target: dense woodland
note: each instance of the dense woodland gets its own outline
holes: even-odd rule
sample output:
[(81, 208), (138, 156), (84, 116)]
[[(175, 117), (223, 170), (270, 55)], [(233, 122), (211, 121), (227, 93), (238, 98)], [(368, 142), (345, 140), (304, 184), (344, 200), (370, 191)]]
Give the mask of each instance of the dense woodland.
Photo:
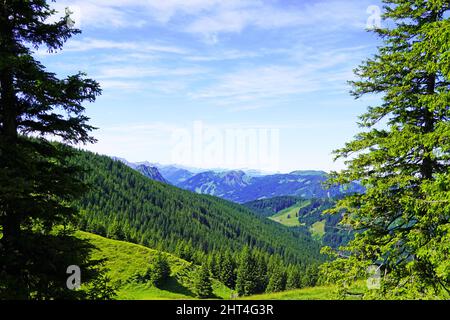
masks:
[[(383, 25), (372, 29), (383, 41), (376, 54), (363, 62), (355, 71), (352, 94), (356, 99), (372, 93), (382, 99), (360, 117), (361, 133), (334, 153), (337, 159), (345, 160), (346, 169), (329, 177), (329, 185), (350, 186), (357, 180), (366, 192), (349, 194), (335, 203), (315, 199), (298, 213), (300, 221), (310, 225), (324, 209), (336, 215), (326, 220), (332, 225), (342, 218), (344, 229), (328, 230), (330, 246), (321, 250), (330, 256), (327, 261), (319, 252), (321, 244), (314, 240), (305, 228), (287, 228), (267, 219), (268, 212), (286, 205), (293, 199), (281, 198), (255, 208), (260, 212), (210, 196), (199, 195), (148, 179), (120, 162), (87, 152), (73, 150), (70, 146), (96, 142), (85, 109), (86, 102), (94, 102), (101, 91), (100, 84), (81, 73), (60, 78), (35, 59), (35, 50), (59, 52), (67, 40), (82, 31), (72, 28), (69, 13), (57, 19), (47, 0), (0, 1), (0, 299), (52, 300), (57, 299), (111, 299), (114, 295), (102, 261), (92, 259), (93, 248), (90, 242), (76, 237), (75, 228), (173, 253), (202, 267), (194, 280), (197, 297), (207, 297), (211, 292), (211, 276), (244, 295), (316, 285), (320, 266), (320, 280), (336, 287), (344, 297), (354, 284), (371, 276), (367, 267), (375, 267), (380, 273), (380, 286), (375, 290), (367, 290), (361, 295), (370, 299), (448, 299), (450, 295), (450, 114), (449, 99), (450, 77), (450, 0), (384, 0)], [(157, 285), (168, 277), (167, 263), (160, 259), (150, 265), (142, 280)], [(83, 269), (84, 290), (73, 290), (64, 285), (69, 265), (76, 265)], [(245, 189), (255, 199), (271, 194), (278, 179), (275, 175), (269, 183), (255, 184)], [(344, 233), (352, 229), (355, 235), (344, 247), (336, 248), (334, 244), (347, 241)], [(64, 143), (51, 142), (49, 137), (58, 139)]]
[(354, 238), (354, 230), (348, 226), (342, 224), (342, 213), (332, 214), (327, 214), (327, 210), (333, 208), (336, 204), (337, 199), (311, 199), (307, 205), (301, 208), (298, 213), (299, 221), (304, 224), (308, 228), (318, 221), (323, 221), (325, 224), (325, 232), (323, 237), (321, 240), (322, 244), (334, 248), (338, 248), (342, 245), (347, 244), (350, 240)]
[(290, 196), (278, 196), (280, 197), (275, 197), (248, 202), (243, 205), (247, 207), (258, 214), (265, 217), (269, 217), (280, 211), (293, 205), (299, 202), (301, 199), (300, 197)]
[(243, 204), (261, 217), (270, 217), (279, 212), (289, 207), (297, 205), (300, 207), (297, 211), (295, 216), (303, 226), (295, 227), (298, 232), (308, 233), (313, 224), (322, 220), (325, 225), (325, 232), (321, 242), (322, 244), (333, 248), (337, 248), (342, 245), (348, 243), (354, 236), (353, 230), (347, 226), (341, 225), (342, 218), (342, 214), (326, 214), (327, 210), (331, 209), (337, 202), (339, 198), (305, 199), (300, 197), (290, 196), (277, 197), (258, 200)]
[[(85, 170), (81, 179), (91, 187), (79, 202), (78, 206), (82, 213), (79, 224), (80, 229), (114, 239), (123, 240), (170, 252), (184, 259), (200, 264), (207, 260), (213, 276), (234, 288), (241, 294), (282, 290), (287, 287), (299, 287), (311, 284), (315, 279), (309, 280), (304, 275), (317, 274), (317, 265), (325, 259), (319, 254), (320, 244), (313, 240), (308, 233), (301, 230), (291, 230), (259, 216), (242, 206), (210, 196), (194, 194), (147, 178), (120, 162), (107, 157), (79, 151), (71, 161)], [(281, 275), (281, 283), (274, 282)]]

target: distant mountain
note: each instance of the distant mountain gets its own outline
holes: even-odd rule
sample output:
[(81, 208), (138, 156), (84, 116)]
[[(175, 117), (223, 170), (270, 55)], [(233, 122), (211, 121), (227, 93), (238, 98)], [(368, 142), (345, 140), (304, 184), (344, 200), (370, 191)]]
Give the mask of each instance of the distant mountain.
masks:
[(123, 158), (117, 157), (111, 157), (112, 160), (121, 162), (128, 166), (129, 167), (139, 172), (148, 178), (153, 179), (151, 180), (157, 181), (168, 184), (170, 183), (169, 181), (165, 179), (158, 169), (157, 167), (150, 163), (149, 162), (135, 163), (130, 162)]
[(179, 184), (178, 187), (198, 193), (211, 195), (234, 201), (234, 195), (239, 191), (243, 189), (249, 185), (252, 179), (252, 178), (248, 176), (242, 171), (235, 171), (219, 172), (209, 171), (195, 175), (189, 179)]
[(183, 182), (195, 175), (194, 173), (185, 169), (176, 166), (168, 165), (170, 166), (165, 166), (159, 165), (157, 167), (162, 176), (173, 185), (178, 185)]
[(142, 164), (137, 166), (134, 169), (138, 171), (144, 175), (145, 176), (155, 181), (157, 181), (168, 184), (169, 182), (164, 178), (156, 167), (149, 166), (147, 165)]
[(123, 158), (117, 157), (111, 157), (112, 160), (121, 162), (134, 169), (136, 169), (136, 168), (138, 165), (134, 163), (130, 162)]
[(327, 173), (323, 171), (311, 170), (297, 170), (299, 171), (294, 171), (288, 174), (291, 174), (289, 175), (304, 176), (311, 176), (318, 175), (320, 176), (327, 175)]
[[(299, 197), (307, 199), (318, 198), (333, 198), (349, 193), (364, 192), (364, 188), (357, 183), (353, 183), (346, 189), (341, 186), (335, 186), (329, 189), (324, 188), (323, 183), (328, 179), (328, 174), (323, 171), (295, 171), (285, 174), (267, 174), (254, 170), (222, 170), (224, 169), (211, 170), (204, 172), (197, 168), (192, 168), (176, 165), (164, 165), (147, 162), (132, 163), (120, 158), (113, 158), (124, 163), (134, 169), (140, 171), (153, 180), (162, 181), (161, 178), (166, 182), (183, 189), (201, 194), (206, 194), (218, 197), (238, 203), (244, 203), (256, 200), (285, 196), (290, 196)], [(151, 167), (156, 168), (159, 172), (161, 177), (157, 177), (156, 174), (146, 173), (142, 172), (141, 166)]]
[(327, 173), (320, 171), (297, 171), (287, 174), (278, 174), (262, 176), (250, 176), (242, 171), (231, 171), (220, 173), (210, 171), (195, 175), (182, 183), (177, 184), (178, 187), (191, 191), (199, 193), (217, 196), (238, 203), (243, 203), (266, 198), (271, 198), (279, 196), (295, 196), (309, 199), (314, 198), (327, 198), (336, 197), (346, 193), (363, 192), (363, 187), (354, 182), (347, 190), (340, 186), (335, 186), (329, 189), (324, 188), (323, 184), (328, 178)]
[[(256, 215), (246, 207), (215, 197), (197, 194), (148, 179), (120, 161), (114, 161), (108, 157), (78, 150), (70, 162), (84, 168), (81, 179), (87, 183), (95, 182), (95, 188), (91, 188), (78, 203), (78, 208), (84, 212), (79, 223), (80, 229), (118, 240), (124, 240), (154, 248), (163, 248), (166, 252), (179, 253), (181, 257), (198, 263), (214, 252), (237, 252), (246, 247), (268, 257), (275, 255), (281, 257), (286, 265), (301, 262), (303, 267), (323, 261), (319, 244), (308, 234), (299, 230), (292, 230)], [(224, 180), (231, 182), (232, 176), (228, 175)]]

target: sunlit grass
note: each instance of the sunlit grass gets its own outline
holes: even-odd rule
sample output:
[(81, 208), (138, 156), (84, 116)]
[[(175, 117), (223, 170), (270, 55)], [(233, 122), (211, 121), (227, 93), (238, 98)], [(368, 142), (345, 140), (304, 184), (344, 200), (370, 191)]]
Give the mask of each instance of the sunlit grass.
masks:
[[(146, 284), (139, 284), (128, 281), (137, 273), (143, 274), (147, 269), (151, 260), (160, 252), (143, 246), (122, 241), (113, 240), (89, 233), (79, 231), (76, 234), (79, 238), (88, 239), (97, 249), (93, 251), (92, 259), (107, 259), (105, 267), (109, 269), (108, 276), (112, 279), (112, 283), (119, 287), (117, 299), (124, 300), (140, 300), (181, 299), (193, 299), (195, 298), (189, 285), (185, 284), (189, 281), (179, 281), (183, 277), (187, 280), (192, 274), (192, 270), (196, 267), (191, 263), (170, 254), (164, 253), (167, 257), (171, 270), (171, 276), (165, 284), (159, 288)], [(232, 294), (231, 290), (217, 281), (213, 281), (213, 292), (216, 298), (225, 299), (229, 299)]]

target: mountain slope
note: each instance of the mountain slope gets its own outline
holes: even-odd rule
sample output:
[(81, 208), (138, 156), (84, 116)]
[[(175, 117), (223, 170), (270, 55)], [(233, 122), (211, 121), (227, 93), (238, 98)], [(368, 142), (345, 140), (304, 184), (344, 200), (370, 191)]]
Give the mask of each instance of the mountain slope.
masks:
[[(116, 299), (125, 300), (129, 299), (138, 300), (145, 299), (149, 300), (162, 299), (194, 299), (191, 280), (195, 271), (198, 267), (193, 264), (173, 255), (123, 241), (113, 240), (89, 233), (80, 231), (76, 233), (77, 237), (87, 240), (97, 248), (93, 251), (92, 259), (106, 259), (105, 266), (108, 270), (108, 275), (112, 280), (112, 284), (118, 288)], [(158, 254), (162, 254), (166, 256), (171, 270), (171, 275), (167, 282), (159, 288), (143, 283), (139, 283), (134, 280), (135, 274), (144, 274), (151, 262)], [(230, 298), (232, 291), (216, 280), (213, 280), (213, 294), (218, 298), (222, 298), (226, 299)]]
[[(106, 259), (105, 266), (109, 269), (108, 275), (112, 280), (112, 284), (118, 287), (116, 300), (158, 300), (162, 299), (179, 300), (186, 300), (195, 299), (192, 289), (192, 274), (197, 266), (171, 254), (165, 253), (171, 269), (171, 276), (165, 285), (158, 288), (145, 284), (134, 283), (133, 275), (145, 272), (148, 265), (160, 251), (154, 250), (138, 245), (122, 241), (108, 239), (94, 234), (78, 231), (76, 237), (87, 240), (96, 247), (92, 255), (92, 259)], [(242, 297), (246, 300), (330, 300), (338, 299), (336, 292), (337, 287), (327, 286), (312, 287), (282, 292)], [(231, 290), (218, 281), (213, 279), (213, 293), (216, 298), (223, 299), (230, 299), (234, 294)], [(356, 283), (353, 289), (353, 299), (358, 298), (357, 294), (364, 292), (365, 283)]]
[(148, 179), (119, 161), (114, 161), (108, 157), (80, 151), (73, 161), (87, 169), (82, 178), (93, 187), (80, 202), (79, 206), (85, 213), (81, 220), (81, 228), (98, 234), (142, 244), (153, 248), (162, 247), (165, 251), (172, 252), (187, 250), (193, 259), (202, 260), (202, 253), (217, 250), (241, 250), (245, 245), (269, 254), (281, 255), (286, 263), (293, 263), (301, 261), (303, 265), (323, 260), (319, 253), (319, 245), (308, 234), (288, 229), (264, 218), (259, 217), (245, 207), (210, 196), (199, 195)]
[(281, 196), (277, 197), (269, 198), (266, 199), (256, 200), (242, 204), (254, 212), (264, 217), (270, 217), (285, 209), (290, 207), (297, 203), (302, 198), (291, 196)]
[(174, 166), (161, 166), (156, 165), (156, 166), (163, 177), (169, 182), (173, 185), (177, 185), (185, 181), (195, 175), (195, 174), (185, 169)]
[(207, 194), (227, 199), (233, 199), (233, 196), (237, 191), (242, 189), (249, 185), (252, 179), (246, 175), (243, 171), (232, 171), (220, 172), (208, 171), (196, 175), (177, 185), (180, 187), (187, 190), (202, 194)]
[(347, 193), (362, 192), (363, 188), (358, 183), (353, 183), (348, 189), (338, 186), (334, 186), (327, 190), (323, 184), (328, 178), (327, 173), (320, 171), (297, 171), (287, 174), (279, 174), (259, 176), (250, 176), (241, 171), (231, 171), (220, 173), (210, 171), (198, 174), (176, 185), (182, 188), (194, 192), (217, 196), (238, 203), (243, 203), (266, 198), (271, 198), (279, 196), (295, 196), (305, 198), (322, 198), (335, 197)]
[(339, 224), (343, 218), (339, 215), (332, 215), (324, 214), (324, 211), (331, 208), (335, 203), (337, 199), (322, 198), (324, 199), (305, 199), (297, 197), (276, 197), (265, 199), (249, 202), (244, 205), (260, 216), (265, 217), (289, 227), (304, 227), (310, 231), (312, 235), (324, 245), (336, 248), (348, 242), (355, 235), (352, 231)]
[(142, 165), (139, 165), (134, 169), (138, 171), (148, 178), (153, 179), (151, 180), (158, 181), (164, 183), (168, 183), (168, 182), (161, 174), (156, 167), (154, 167), (146, 165), (140, 164)]

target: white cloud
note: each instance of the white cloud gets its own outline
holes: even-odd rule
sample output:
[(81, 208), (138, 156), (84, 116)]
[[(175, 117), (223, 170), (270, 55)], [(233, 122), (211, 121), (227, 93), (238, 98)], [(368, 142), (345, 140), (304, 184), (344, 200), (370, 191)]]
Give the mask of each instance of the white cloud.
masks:
[(345, 90), (347, 81), (351, 78), (355, 61), (352, 57), (356, 50), (350, 49), (345, 50), (317, 52), (313, 54), (302, 55), (302, 59), (298, 61), (296, 55), (290, 64), (275, 64), (260, 66), (245, 66), (221, 75), (209, 86), (193, 93), (192, 97), (196, 99), (208, 99), (214, 101), (219, 105), (230, 106), (235, 110), (254, 109), (261, 105), (266, 106), (266, 99), (273, 98), (280, 99), (292, 95), (296, 95), (323, 90), (330, 92), (334, 90)]
[(169, 22), (176, 14), (186, 15), (196, 15), (213, 8), (222, 7), (220, 8), (238, 7), (245, 3), (258, 2), (251, 0), (228, 0), (226, 1), (218, 0), (130, 0), (65, 0), (52, 5), (63, 15), (65, 7), (75, 8), (80, 12), (81, 24), (92, 27), (99, 28), (108, 28), (141, 27), (149, 22), (150, 19), (164, 24)]
[(174, 131), (181, 129), (177, 125), (163, 122), (151, 122), (147, 123), (130, 123), (126, 125), (121, 125), (105, 127), (95, 131), (94, 136), (98, 139), (98, 143), (84, 147), (95, 152), (112, 156), (116, 156), (125, 158), (130, 161), (142, 161), (147, 160), (165, 162), (170, 159), (171, 151), (171, 138)]
[(77, 7), (82, 25), (98, 28), (112, 28), (141, 27), (152, 22), (163, 24), (173, 23), (179, 30), (203, 35), (213, 42), (217, 41), (217, 34), (227, 32), (240, 32), (248, 27), (255, 27), (263, 29), (313, 25), (330, 29), (345, 27), (365, 27), (367, 17), (366, 8), (373, 0), (355, 1), (346, 1), (342, 0), (299, 2), (295, 4), (287, 4), (282, 1), (242, 0), (133, 0), (81, 0), (69, 1), (65, 0), (55, 5), (62, 13), (65, 7)]
[(186, 49), (174, 46), (154, 44), (146, 42), (117, 41), (99, 39), (91, 38), (85, 38), (82, 40), (73, 40), (69, 41), (65, 47), (65, 51), (80, 52), (92, 50), (123, 50), (144, 53), (157, 52), (173, 54), (185, 54), (189, 52)]
[(234, 60), (254, 58), (262, 55), (266, 53), (256, 51), (252, 52), (248, 51), (232, 50), (225, 50), (223, 51), (215, 52), (208, 55), (203, 54), (201, 55), (189, 55), (184, 58), (187, 60), (197, 62), (210, 62), (217, 61)]
[(128, 65), (130, 66), (109, 66), (101, 68), (98, 73), (97, 78), (102, 79), (107, 78), (131, 78), (138, 79), (136, 78), (157, 77), (176, 77), (191, 76), (199, 74), (206, 72), (206, 69), (202, 68), (170, 68), (172, 69), (158, 67), (146, 66)]
[(87, 26), (98, 28), (113, 28), (136, 27), (141, 27), (147, 23), (144, 19), (131, 18), (132, 13), (127, 11), (126, 9), (140, 1), (103, 1), (95, 0), (96, 1), (85, 0), (65, 1), (67, 0), (51, 4), (58, 12), (57, 18), (64, 16), (65, 12), (65, 8), (69, 8), (74, 13), (72, 16), (75, 23), (75, 27), (80, 28)]

